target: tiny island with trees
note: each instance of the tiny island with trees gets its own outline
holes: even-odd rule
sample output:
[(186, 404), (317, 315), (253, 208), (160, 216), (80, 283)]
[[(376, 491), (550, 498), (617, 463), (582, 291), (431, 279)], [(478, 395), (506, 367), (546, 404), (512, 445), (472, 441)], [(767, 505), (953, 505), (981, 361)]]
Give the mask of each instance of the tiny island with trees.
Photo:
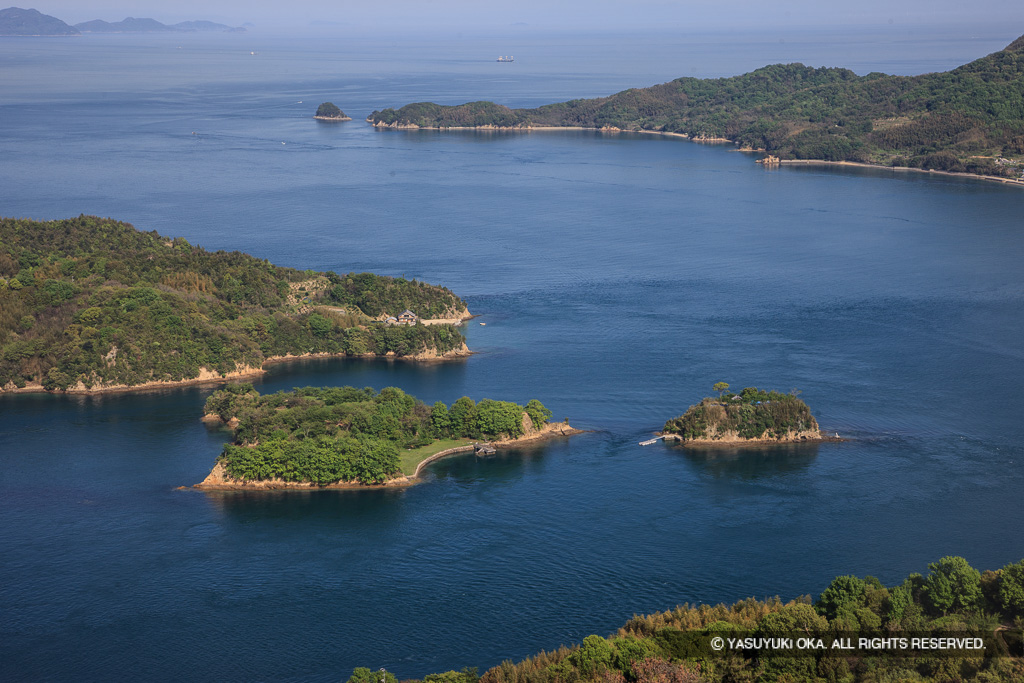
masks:
[(708, 141), (733, 142), (744, 150), (765, 152), (783, 163), (805, 161), (846, 162), (971, 174), (1010, 181), (1021, 177), (1024, 166), (1024, 35), (1004, 49), (944, 73), (904, 76), (872, 73), (862, 76), (843, 68), (816, 68), (798, 64), (775, 64), (735, 77), (708, 79), (686, 77), (645, 88), (632, 88), (606, 97), (574, 100), (528, 109), (513, 109), (487, 100), (451, 106), (422, 102), (373, 112), (366, 120), (381, 128), (490, 128), (520, 130), (564, 127), (668, 134)]
[(808, 406), (794, 392), (787, 394), (774, 391), (764, 391), (749, 386), (738, 392), (731, 392), (727, 382), (718, 382), (712, 388), (718, 393), (718, 397), (704, 397), (698, 405), (691, 406), (683, 415), (666, 421), (661, 434), (666, 441), (677, 440), (689, 445), (726, 445), (802, 442), (829, 440), (822, 433)]
[(236, 384), (214, 392), (206, 401), (203, 420), (231, 428), (235, 437), (224, 448), (211, 474), (197, 488), (212, 490), (312, 488), (340, 488), (411, 484), (425, 464), (448, 454), (478, 450), (481, 440), (500, 447), (579, 433), (566, 422), (551, 423), (552, 412), (534, 398), (523, 406), (513, 402), (462, 397), (449, 406), (438, 400), (431, 407), (393, 386), (381, 389), (345, 387), (307, 388), (261, 396), (250, 384)]
[(330, 102), (323, 102), (318, 108), (314, 116), (314, 119), (326, 121), (351, 121), (351, 117), (347, 116), (339, 107)]
[[(225, 379), (263, 373), (264, 363), (309, 356), (382, 357), (425, 361), (454, 358), (470, 354), (457, 324), (471, 316), (464, 301), (444, 287), (368, 273), (342, 274), (285, 268), (240, 252), (210, 252), (185, 240), (137, 230), (128, 223), (88, 216), (45, 222), (0, 218), (0, 391), (69, 391), (86, 393)], [(387, 325), (382, 321), (407, 308), (417, 315), (415, 325)]]

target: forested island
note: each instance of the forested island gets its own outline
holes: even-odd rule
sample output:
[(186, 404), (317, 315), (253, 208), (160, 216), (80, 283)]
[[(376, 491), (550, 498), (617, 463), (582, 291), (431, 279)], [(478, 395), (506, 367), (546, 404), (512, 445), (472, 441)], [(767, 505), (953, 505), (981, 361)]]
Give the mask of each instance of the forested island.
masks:
[(350, 121), (352, 117), (349, 117), (337, 106), (330, 102), (323, 102), (318, 108), (314, 116), (314, 119), (330, 121)]
[(825, 440), (807, 405), (793, 393), (787, 394), (748, 387), (737, 393), (729, 391), (729, 383), (719, 382), (713, 386), (719, 397), (705, 397), (696, 405), (692, 406), (682, 415), (666, 422), (661, 433), (667, 440), (678, 440), (690, 445), (805, 442)]
[(841, 161), (975, 174), (1008, 179), (1019, 178), (1024, 170), (1024, 35), (1002, 50), (948, 72), (908, 77), (872, 73), (862, 76), (843, 68), (812, 68), (801, 64), (771, 65), (737, 77), (712, 79), (682, 78), (652, 87), (631, 89), (603, 98), (574, 100), (532, 109), (513, 109), (491, 102), (475, 102), (454, 106), (420, 103), (374, 112), (366, 119), (378, 127), (417, 128), (485, 128), (518, 129), (565, 127), (675, 134), (698, 140), (732, 141), (742, 149), (763, 151), (783, 160)]
[(0, 11), (0, 36), (75, 36), (80, 35), (80, 31), (76, 28), (55, 17), (41, 13), (34, 9), (24, 9), (16, 7), (10, 7)]
[[(90, 216), (44, 222), (21, 219), (0, 218), (0, 391), (32, 390), (94, 392), (259, 374), (265, 362), (312, 355), (375, 356), (425, 360), (449, 358), (470, 353), (456, 324), (470, 316), (464, 301), (444, 287), (368, 273), (339, 274), (287, 268), (238, 252), (209, 252), (184, 240), (138, 230), (126, 223)], [(401, 325), (394, 322), (395, 314), (410, 312)]]
[(226, 445), (209, 477), (195, 487), (215, 490), (232, 489), (331, 488), (410, 483), (425, 463), (451, 453), (474, 450), (476, 441), (498, 446), (578, 433), (566, 423), (550, 423), (552, 412), (534, 398), (524, 406), (512, 402), (462, 397), (450, 406), (438, 400), (431, 407), (395, 387), (381, 389), (345, 387), (316, 388), (312, 387), (262, 396), (250, 384), (231, 385), (212, 394), (205, 404), (204, 420), (227, 425), (234, 431), (234, 441)]
[[(634, 617), (608, 638), (590, 634), (578, 645), (560, 647), (516, 663), (505, 661), (480, 676), (471, 668), (425, 676), (423, 683), (751, 683), (767, 681), (841, 683), (914, 681), (918, 683), (1024, 681), (1024, 560), (999, 569), (978, 572), (964, 558), (951, 556), (929, 564), (927, 576), (915, 572), (898, 585), (887, 587), (874, 577), (839, 576), (814, 601), (809, 594), (784, 603), (779, 599), (746, 599), (730, 605), (684, 605), (662, 613)], [(377, 683), (372, 671), (357, 667), (347, 683)], [(737, 640), (750, 639), (744, 649)], [(389, 672), (388, 683), (398, 683)]]

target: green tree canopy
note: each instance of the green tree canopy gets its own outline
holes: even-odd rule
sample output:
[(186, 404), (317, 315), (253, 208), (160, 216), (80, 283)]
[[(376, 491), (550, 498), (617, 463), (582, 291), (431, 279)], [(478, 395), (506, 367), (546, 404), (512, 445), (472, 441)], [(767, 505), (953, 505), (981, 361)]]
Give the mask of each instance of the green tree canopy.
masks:
[(344, 112), (337, 106), (330, 102), (325, 102), (320, 104), (316, 112), (315, 116), (325, 118), (346, 118)]
[(948, 556), (928, 565), (930, 572), (925, 580), (922, 591), (927, 605), (936, 613), (946, 614), (951, 610), (966, 610), (975, 609), (981, 601), (981, 593), (980, 572), (970, 566), (965, 558), (957, 556)]

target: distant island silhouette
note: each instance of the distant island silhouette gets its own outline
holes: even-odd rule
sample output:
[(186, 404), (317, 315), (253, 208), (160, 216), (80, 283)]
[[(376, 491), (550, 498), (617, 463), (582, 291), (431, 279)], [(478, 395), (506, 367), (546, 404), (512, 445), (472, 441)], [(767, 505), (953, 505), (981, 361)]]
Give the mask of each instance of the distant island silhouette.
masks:
[(169, 25), (150, 18), (139, 18), (129, 17), (117, 22), (109, 22), (97, 19), (80, 23), (72, 26), (58, 18), (44, 14), (34, 9), (25, 9), (11, 7), (0, 11), (0, 36), (77, 36), (83, 33), (141, 33), (172, 32), (246, 32), (245, 27), (233, 27), (215, 22), (199, 20), (181, 22)]

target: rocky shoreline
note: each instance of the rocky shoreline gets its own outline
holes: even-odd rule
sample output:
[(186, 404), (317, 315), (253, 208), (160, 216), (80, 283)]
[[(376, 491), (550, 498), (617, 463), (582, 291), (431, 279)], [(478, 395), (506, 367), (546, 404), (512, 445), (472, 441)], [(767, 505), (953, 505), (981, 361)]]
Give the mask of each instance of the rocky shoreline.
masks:
[(809, 430), (800, 432), (791, 432), (780, 438), (744, 438), (733, 432), (696, 439), (686, 439), (678, 434), (661, 432), (656, 435), (668, 442), (673, 441), (687, 447), (711, 448), (720, 447), (733, 447), (802, 444), (829, 442), (840, 442), (847, 441), (836, 434), (831, 436), (822, 431)]
[(434, 349), (427, 349), (419, 353), (406, 356), (396, 356), (393, 351), (383, 355), (370, 353), (353, 356), (343, 353), (323, 352), (267, 357), (260, 366), (238, 365), (235, 370), (223, 373), (207, 368), (201, 368), (198, 377), (179, 380), (157, 380), (134, 385), (96, 385), (88, 387), (80, 381), (75, 387), (65, 390), (48, 390), (38, 382), (29, 382), (23, 387), (18, 387), (10, 383), (0, 388), (0, 394), (33, 393), (42, 393), (80, 395), (94, 395), (156, 390), (204, 384), (217, 384), (239, 379), (257, 377), (266, 373), (269, 365), (316, 358), (350, 358), (371, 359), (378, 358), (399, 361), (407, 361), (423, 363), (438, 363), (464, 359), (474, 354), (464, 342), (460, 348), (440, 354)]
[(894, 172), (912, 172), (983, 180), (993, 182), (1024, 187), (1024, 179), (1019, 179), (959, 172), (946, 171), (899, 166), (889, 166), (860, 162), (793, 159), (778, 159), (777, 165), (812, 165), (867, 168), (881, 170), (890, 170)]
[[(545, 131), (568, 131), (572, 130), (614, 133), (634, 133), (687, 139), (693, 142), (708, 144), (735, 144), (734, 140), (723, 137), (692, 136), (688, 134), (645, 129), (631, 130), (610, 126), (599, 127), (551, 126), (498, 126), (489, 124), (481, 126), (420, 126), (416, 124), (382, 123), (373, 123), (369, 117), (367, 121), (378, 129), (447, 131), (452, 130), (479, 130), (527, 133)], [(916, 172), (976, 179), (1024, 187), (1024, 178), (1019, 179), (959, 172), (955, 172), (904, 167), (896, 167), (862, 162), (818, 160), (812, 159), (780, 159), (778, 165), (830, 165), (852, 167), (858, 167), (905, 172)], [(750, 152), (764, 151), (744, 148), (737, 151)]]
[[(356, 482), (338, 482), (322, 486), (309, 482), (291, 482), (278, 479), (251, 481), (238, 480), (229, 475), (221, 462), (217, 462), (209, 475), (201, 482), (192, 486), (192, 488), (205, 491), (234, 491), (331, 490), (359, 489), (364, 490), (394, 488), (414, 485), (420, 481), (420, 474), (425, 466), (447, 456), (459, 453), (472, 452), (475, 447), (472, 443), (443, 450), (426, 458), (418, 464), (413, 476), (400, 475), (382, 484), (364, 484)], [(583, 430), (575, 429), (563, 421), (562, 423), (549, 423), (542, 428), (515, 439), (507, 439), (488, 442), (496, 448), (509, 448), (583, 433)]]

